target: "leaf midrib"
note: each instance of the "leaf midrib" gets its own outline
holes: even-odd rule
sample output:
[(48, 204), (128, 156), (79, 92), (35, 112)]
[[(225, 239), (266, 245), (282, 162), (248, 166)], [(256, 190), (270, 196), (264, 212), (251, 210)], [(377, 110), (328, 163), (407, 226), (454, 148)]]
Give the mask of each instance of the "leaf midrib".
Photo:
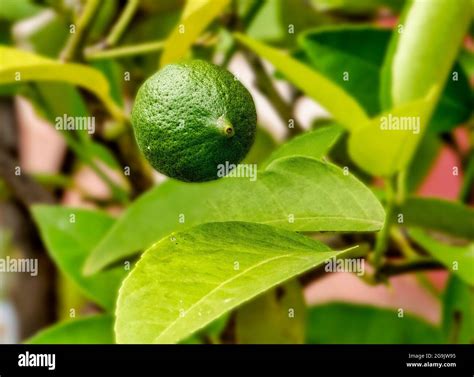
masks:
[[(284, 258), (292, 257), (296, 259), (307, 259), (305, 258), (296, 256), (293, 254), (285, 254), (266, 259), (240, 272), (228, 279), (222, 282), (193, 304), (192, 304), (190, 308), (186, 310), (186, 316), (195, 308), (200, 304), (213, 295), (213, 294), (232, 282), (244, 275), (257, 268), (273, 261)], [(179, 323), (182, 317), (178, 317), (171, 323), (161, 332), (159, 336), (154, 339), (154, 343), (156, 343), (167, 333), (174, 328), (177, 323)]]

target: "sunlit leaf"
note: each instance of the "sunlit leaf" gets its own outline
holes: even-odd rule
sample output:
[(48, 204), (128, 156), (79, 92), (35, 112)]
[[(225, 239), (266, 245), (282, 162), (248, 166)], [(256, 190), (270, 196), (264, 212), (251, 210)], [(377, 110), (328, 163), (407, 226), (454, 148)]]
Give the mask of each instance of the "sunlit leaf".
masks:
[(134, 269), (125, 280), (120, 290), (117, 306), (115, 330), (117, 343), (175, 343), (187, 337), (220, 316), (261, 293), (293, 277), (323, 264), (326, 259), (333, 256), (344, 257), (351, 251), (331, 251), (327, 246), (308, 237), (281, 229), (260, 224), (236, 222), (221, 222), (204, 224), (182, 232), (174, 233), (164, 238), (146, 251)]
[(397, 172), (406, 168), (410, 162), (429, 121), (439, 89), (435, 88), (427, 98), (405, 104), (375, 117), (365, 125), (357, 129), (350, 135), (349, 144), (349, 152), (354, 162), (365, 171), (375, 176), (390, 176)]
[(0, 46), (0, 84), (7, 84), (34, 81), (57, 81), (70, 83), (84, 88), (95, 94), (103, 103), (113, 116), (119, 119), (124, 119), (124, 112), (117, 106), (111, 97), (109, 85), (106, 79), (98, 70), (84, 65), (73, 63), (65, 63), (47, 58), (28, 52), (5, 46)]
[[(454, 2), (450, 0), (418, 1), (411, 0), (407, 2), (403, 18), (399, 21), (399, 25), (393, 35), (384, 66), (382, 77), (382, 98), (386, 108), (399, 105), (425, 97), (434, 85), (443, 87), (459, 50), (470, 23), (472, 5), (470, 0), (459, 0)], [(425, 43), (429, 40), (437, 43)]]
[(192, 44), (212, 21), (217, 17), (230, 2), (230, 0), (188, 0), (187, 2), (180, 21), (166, 41), (160, 61), (161, 66), (171, 63), (183, 58)]
[(331, 126), (323, 127), (313, 131), (307, 132), (292, 139), (275, 150), (262, 164), (261, 168), (265, 168), (267, 166), (273, 161), (279, 158), (294, 156), (305, 156), (319, 159), (327, 155), (331, 148), (337, 141), (343, 132), (343, 129), (335, 125)]
[(377, 231), (382, 227), (385, 215), (383, 209), (371, 191), (351, 175), (345, 175), (343, 171), (333, 165), (310, 158), (294, 157), (279, 159), (270, 164), (265, 171), (259, 172), (255, 181), (245, 178), (223, 178), (217, 181), (192, 184), (170, 180), (149, 191), (133, 203), (93, 251), (86, 264), (86, 271), (92, 274), (111, 263), (132, 255), (148, 247), (159, 238), (173, 231), (182, 229), (205, 222), (218, 221), (244, 221), (264, 223), (298, 231)]

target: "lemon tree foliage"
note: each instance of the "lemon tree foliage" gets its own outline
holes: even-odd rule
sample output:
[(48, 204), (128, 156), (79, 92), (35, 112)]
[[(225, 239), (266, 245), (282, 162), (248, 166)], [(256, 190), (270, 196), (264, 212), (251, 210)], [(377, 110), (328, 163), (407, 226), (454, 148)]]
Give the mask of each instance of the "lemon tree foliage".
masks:
[(335, 84), (323, 75), (313, 70), (309, 67), (284, 52), (266, 45), (241, 34), (236, 34), (236, 38), (244, 45), (271, 63), (290, 81), (307, 95), (322, 105), (338, 122), (349, 130), (355, 129), (359, 126), (366, 123), (368, 118), (365, 111), (353, 97), (346, 93), (346, 91), (339, 86)]
[(306, 339), (307, 343), (316, 344), (432, 344), (443, 343), (444, 339), (441, 329), (409, 313), (405, 313), (402, 319), (398, 315), (398, 311), (372, 306), (336, 302), (309, 308), (307, 316), (308, 328)]
[[(256, 181), (252, 181), (248, 178), (224, 178), (214, 182), (189, 184), (171, 180), (153, 189), (133, 203), (92, 252), (86, 263), (86, 272), (93, 273), (114, 262), (130, 256), (148, 247), (159, 238), (173, 231), (183, 229), (201, 223), (216, 221), (243, 221), (263, 223), (291, 230), (308, 232), (321, 231), (351, 231), (355, 232), (374, 231), (381, 229), (384, 221), (384, 210), (372, 192), (354, 177), (330, 163), (306, 157), (286, 157), (274, 161), (263, 172), (259, 172)], [(160, 216), (160, 221), (152, 221), (158, 212)]]
[(101, 315), (93, 315), (60, 322), (39, 332), (32, 337), (26, 340), (26, 344), (113, 344), (115, 336), (113, 330), (113, 316), (103, 314)]
[(98, 97), (113, 116), (118, 119), (124, 119), (124, 114), (111, 97), (109, 84), (101, 72), (91, 67), (75, 63), (64, 63), (28, 52), (5, 46), (0, 46), (0, 84), (5, 84), (20, 83), (32, 81), (57, 81), (69, 83), (82, 87), (92, 92)]
[(117, 304), (115, 330), (118, 343), (176, 343), (203, 327), (218, 317), (263, 292), (293, 277), (323, 264), (326, 259), (333, 257), (345, 257), (351, 250), (333, 251), (325, 245), (303, 235), (266, 225), (240, 222), (205, 223), (185, 231), (170, 234), (147, 250), (122, 285)]
[[(117, 220), (103, 212), (49, 205), (35, 205), (29, 208), (47, 252), (58, 268), (103, 314), (61, 322), (39, 332), (26, 343), (220, 343), (223, 333), (239, 343), (469, 343), (473, 341), (474, 210), (462, 203), (414, 196), (452, 130), (472, 116), (472, 90), (463, 68), (472, 73), (469, 53), (461, 48), (472, 18), (471, 0), (373, 0), (358, 2), (347, 0), (295, 0), (243, 2), (226, 0), (132, 2), (124, 21), (113, 2), (98, 7), (97, 18), (76, 20), (84, 26), (77, 41), (65, 27), (67, 18), (56, 6), (49, 20), (43, 20), (32, 35), (1, 35), (1, 42), (29, 48), (35, 53), (0, 44), (0, 94), (5, 95), (25, 94), (39, 114), (52, 124), (58, 115), (99, 118), (98, 136), (84, 132), (62, 133), (75, 157), (101, 174), (96, 162), (119, 173), (126, 164), (122, 177), (132, 188), (130, 192), (99, 174), (112, 191), (112, 202), (97, 200), (95, 205), (127, 204)], [(443, 320), (437, 327), (407, 312), (402, 321), (393, 310), (346, 303), (332, 303), (306, 308), (299, 276), (322, 268), (329, 258), (365, 257), (374, 267), (373, 279), (383, 281), (392, 261), (384, 244), (408, 265), (420, 259), (444, 266), (451, 276), (442, 298)], [(306, 95), (328, 111), (330, 126), (318, 127), (295, 137), (298, 128), (280, 145), (258, 125), (252, 96), (227, 69), (235, 57), (244, 59), (255, 75), (258, 89), (273, 105), (284, 122), (294, 111), (296, 101), (278, 101), (279, 91), (271, 86), (279, 78), (295, 86), (290, 96)], [(41, 13), (49, 6), (10, 1), (0, 10), (3, 27)], [(373, 17), (381, 7), (392, 9), (399, 23), (390, 29), (364, 25), (344, 25), (340, 20)], [(467, 156), (462, 200), (468, 203), (474, 162)], [(55, 60), (70, 37), (79, 50), (70, 55), (77, 62)], [(147, 163), (170, 178), (153, 187)], [(383, 177), (389, 189), (377, 199), (376, 177)], [(136, 92), (131, 125), (124, 111)], [(392, 130), (394, 120), (409, 122), (408, 131)], [(218, 164), (227, 164), (227, 177), (216, 180)], [(343, 247), (330, 247), (320, 241), (328, 236)], [(121, 20), (108, 37), (103, 35), (115, 18)], [(358, 233), (355, 238), (316, 232)], [(129, 195), (142, 194), (129, 204)], [(66, 168), (76, 172), (76, 161), (70, 165)], [(115, 41), (104, 47), (100, 40)], [(405, 258), (406, 250), (418, 255)], [(82, 88), (94, 96), (81, 95)], [(139, 150), (134, 145), (132, 126)]]
[[(353, 25), (349, 24), (320, 27), (306, 31), (298, 36), (298, 44), (301, 48), (295, 56), (299, 60), (308, 64), (317, 71), (323, 74), (342, 87), (362, 105), (369, 115), (374, 116), (382, 111), (380, 100), (381, 82), (381, 74), (392, 33), (389, 29), (367, 25)], [(449, 131), (459, 124), (469, 119), (472, 105), (472, 96), (468, 78), (460, 64), (456, 63), (452, 68), (453, 75), (448, 79), (440, 100), (429, 124), (428, 131), (436, 132)]]
[(83, 294), (102, 307), (111, 312), (115, 304), (118, 289), (127, 272), (123, 265), (97, 274), (90, 277), (85, 277), (82, 272), (82, 268), (88, 255), (114, 223), (114, 219), (102, 212), (56, 206), (39, 205), (32, 208), (32, 214), (40, 230), (41, 237), (47, 248), (50, 255), (62, 272), (77, 285)]
[(175, 62), (184, 57), (194, 41), (197, 39), (210, 22), (220, 14), (230, 2), (230, 0), (187, 0), (180, 22), (174, 29), (171, 34), (167, 39), (165, 44), (163, 53), (160, 60), (160, 65), (163, 66), (167, 64)]

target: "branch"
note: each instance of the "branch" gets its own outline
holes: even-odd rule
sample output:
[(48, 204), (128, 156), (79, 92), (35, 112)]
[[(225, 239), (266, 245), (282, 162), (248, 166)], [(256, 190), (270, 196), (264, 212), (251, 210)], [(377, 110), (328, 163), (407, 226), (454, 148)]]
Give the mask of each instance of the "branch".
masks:
[(99, 50), (94, 47), (85, 50), (85, 56), (86, 60), (90, 61), (106, 59), (111, 58), (115, 58), (131, 56), (152, 53), (160, 50), (164, 47), (164, 42), (160, 41), (127, 46), (112, 49), (104, 50)]
[(86, 3), (82, 13), (77, 23), (75, 32), (71, 34), (60, 56), (61, 60), (66, 61), (77, 60), (80, 58), (81, 50), (84, 44), (88, 34), (90, 27), (89, 27), (97, 15), (100, 4), (100, 0), (88, 0)]
[(126, 28), (133, 17), (139, 4), (139, 0), (128, 0), (127, 4), (125, 7), (118, 20), (113, 27), (110, 33), (105, 41), (105, 47), (113, 46), (119, 41), (123, 34)]
[(51, 204), (55, 202), (54, 197), (50, 192), (46, 190), (30, 176), (22, 171), (20, 175), (15, 175), (15, 171), (20, 165), (20, 163), (8, 153), (4, 149), (0, 148), (0, 177), (2, 177), (13, 196), (26, 207), (28, 207), (35, 203), (47, 203)]
[(272, 81), (258, 57), (249, 51), (244, 51), (244, 56), (253, 69), (256, 77), (256, 84), (260, 91), (267, 96), (267, 98), (272, 104), (278, 114), (286, 125), (291, 118), (294, 122), (294, 127), (288, 129), (291, 136), (294, 136), (304, 131), (302, 127), (296, 119), (294, 118), (292, 106), (285, 102), (274, 86)]
[(380, 267), (376, 275), (378, 278), (383, 277), (387, 277), (406, 273), (437, 269), (443, 269), (445, 268), (442, 264), (431, 258), (421, 257), (421, 258), (407, 262), (392, 263), (388, 263)]

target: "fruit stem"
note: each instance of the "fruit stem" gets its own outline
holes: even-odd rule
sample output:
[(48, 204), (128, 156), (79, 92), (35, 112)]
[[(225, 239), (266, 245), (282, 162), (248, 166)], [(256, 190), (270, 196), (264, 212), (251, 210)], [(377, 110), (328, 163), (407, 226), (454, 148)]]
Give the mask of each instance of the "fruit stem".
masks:
[(217, 126), (220, 131), (221, 131), (223, 135), (229, 138), (233, 136), (234, 136), (235, 132), (233, 127), (231, 123), (223, 116), (221, 116), (217, 121)]

